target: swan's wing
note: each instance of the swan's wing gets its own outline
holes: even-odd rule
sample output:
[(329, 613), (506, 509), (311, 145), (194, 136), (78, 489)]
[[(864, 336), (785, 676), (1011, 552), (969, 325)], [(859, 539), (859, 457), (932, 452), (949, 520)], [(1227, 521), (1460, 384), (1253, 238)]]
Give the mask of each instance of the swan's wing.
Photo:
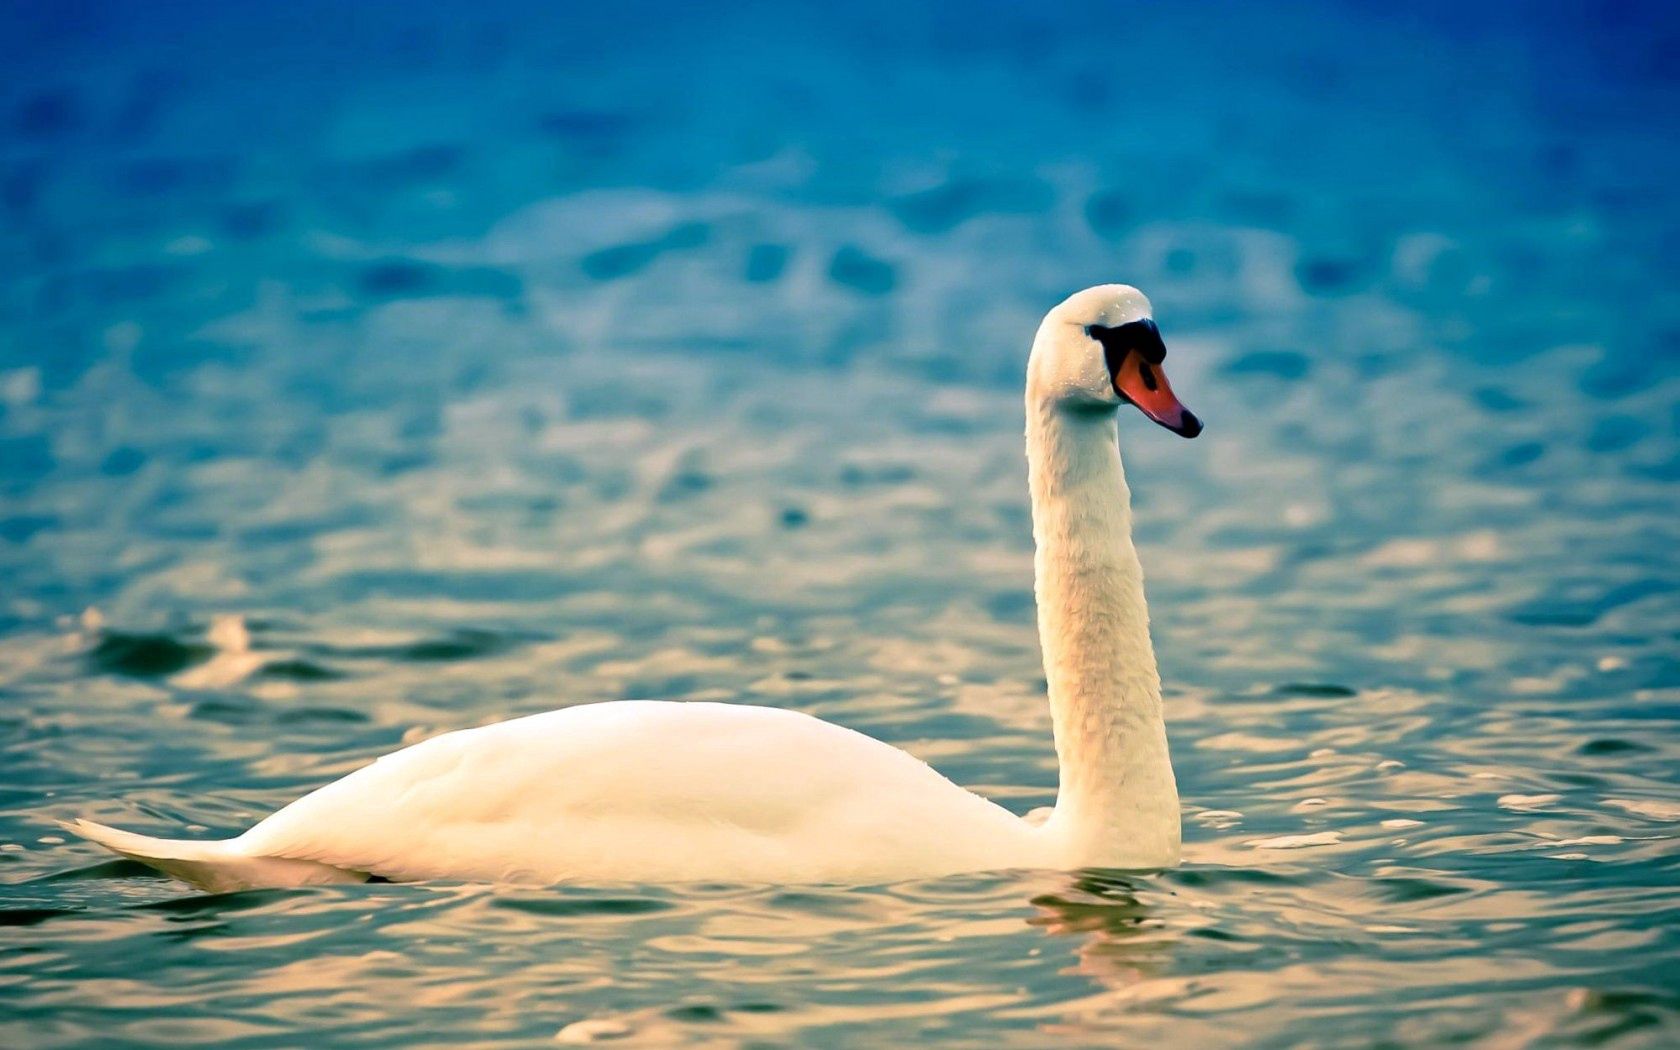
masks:
[(741, 705), (629, 701), (576, 707), (441, 736), (393, 753), (273, 814), (236, 841), (249, 855), (302, 859), (396, 878), (559, 879), (852, 880), (1013, 865), (1025, 825), (1003, 809), (954, 785), (911, 755), (854, 732), (792, 711)]

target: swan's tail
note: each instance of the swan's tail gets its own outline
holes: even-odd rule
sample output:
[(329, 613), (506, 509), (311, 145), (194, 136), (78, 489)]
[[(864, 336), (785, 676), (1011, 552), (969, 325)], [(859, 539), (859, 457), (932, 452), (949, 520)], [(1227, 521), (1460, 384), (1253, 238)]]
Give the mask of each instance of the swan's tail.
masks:
[(215, 893), (254, 888), (286, 887), (341, 882), (366, 882), (369, 875), (307, 860), (248, 856), (237, 851), (234, 840), (196, 841), (152, 838), (80, 819), (61, 823), (64, 828), (122, 856), (134, 859), (201, 889)]

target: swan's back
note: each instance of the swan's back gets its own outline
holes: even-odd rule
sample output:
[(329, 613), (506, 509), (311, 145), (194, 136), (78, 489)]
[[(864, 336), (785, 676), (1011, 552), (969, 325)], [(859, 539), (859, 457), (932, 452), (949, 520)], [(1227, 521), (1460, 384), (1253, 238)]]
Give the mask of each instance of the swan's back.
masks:
[(243, 854), (311, 861), (395, 879), (449, 878), (562, 880), (872, 881), (1033, 863), (1034, 829), (1011, 813), (958, 787), (914, 757), (868, 737), (796, 712), (745, 705), (624, 701), (573, 707), (440, 736), (382, 758), (273, 814), (231, 844)]

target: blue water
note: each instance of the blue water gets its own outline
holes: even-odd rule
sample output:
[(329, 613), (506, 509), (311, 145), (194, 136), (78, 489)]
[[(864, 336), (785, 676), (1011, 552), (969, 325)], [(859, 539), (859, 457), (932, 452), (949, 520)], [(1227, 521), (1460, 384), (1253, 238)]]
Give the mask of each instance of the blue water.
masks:
[[(0, 1044), (10, 1047), (550, 1044), (883, 1046), (1664, 1047), (1680, 1043), (1680, 284), (1680, 23), (1665, 5), (1280, 4), (1267, 6), (847, 5), (843, 12), (634, 4), (607, 12), (487, 1), (471, 4), (10, 4), (0, 11), (0, 726)], [(576, 702), (629, 697), (743, 700), (806, 710), (894, 742), (1019, 812), (1053, 801), (1055, 772), (1033, 626), (1019, 384), (1036, 318), (1069, 291), (1114, 279), (1153, 297), (1178, 391), (1210, 427), (1195, 443), (1122, 421), (1185, 816), (1186, 864), (1161, 875), (1007, 873), (880, 887), (378, 885), (204, 897), (65, 838), (54, 821), (81, 815), (155, 833), (227, 834), (370, 757), (436, 732)]]

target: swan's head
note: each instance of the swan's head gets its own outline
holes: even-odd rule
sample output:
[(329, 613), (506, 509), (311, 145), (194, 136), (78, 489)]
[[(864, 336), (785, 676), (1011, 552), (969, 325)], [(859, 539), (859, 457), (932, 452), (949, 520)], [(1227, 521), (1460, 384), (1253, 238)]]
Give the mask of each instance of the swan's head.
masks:
[(1122, 404), (1132, 404), (1153, 421), (1186, 438), (1195, 438), (1203, 429), (1201, 421), (1180, 402), (1170, 387), (1162, 364), (1167, 352), (1152, 316), (1150, 301), (1137, 288), (1113, 283), (1089, 288), (1070, 296), (1046, 315), (1035, 340), (1029, 365), (1028, 393), (1073, 413), (1108, 412)]

